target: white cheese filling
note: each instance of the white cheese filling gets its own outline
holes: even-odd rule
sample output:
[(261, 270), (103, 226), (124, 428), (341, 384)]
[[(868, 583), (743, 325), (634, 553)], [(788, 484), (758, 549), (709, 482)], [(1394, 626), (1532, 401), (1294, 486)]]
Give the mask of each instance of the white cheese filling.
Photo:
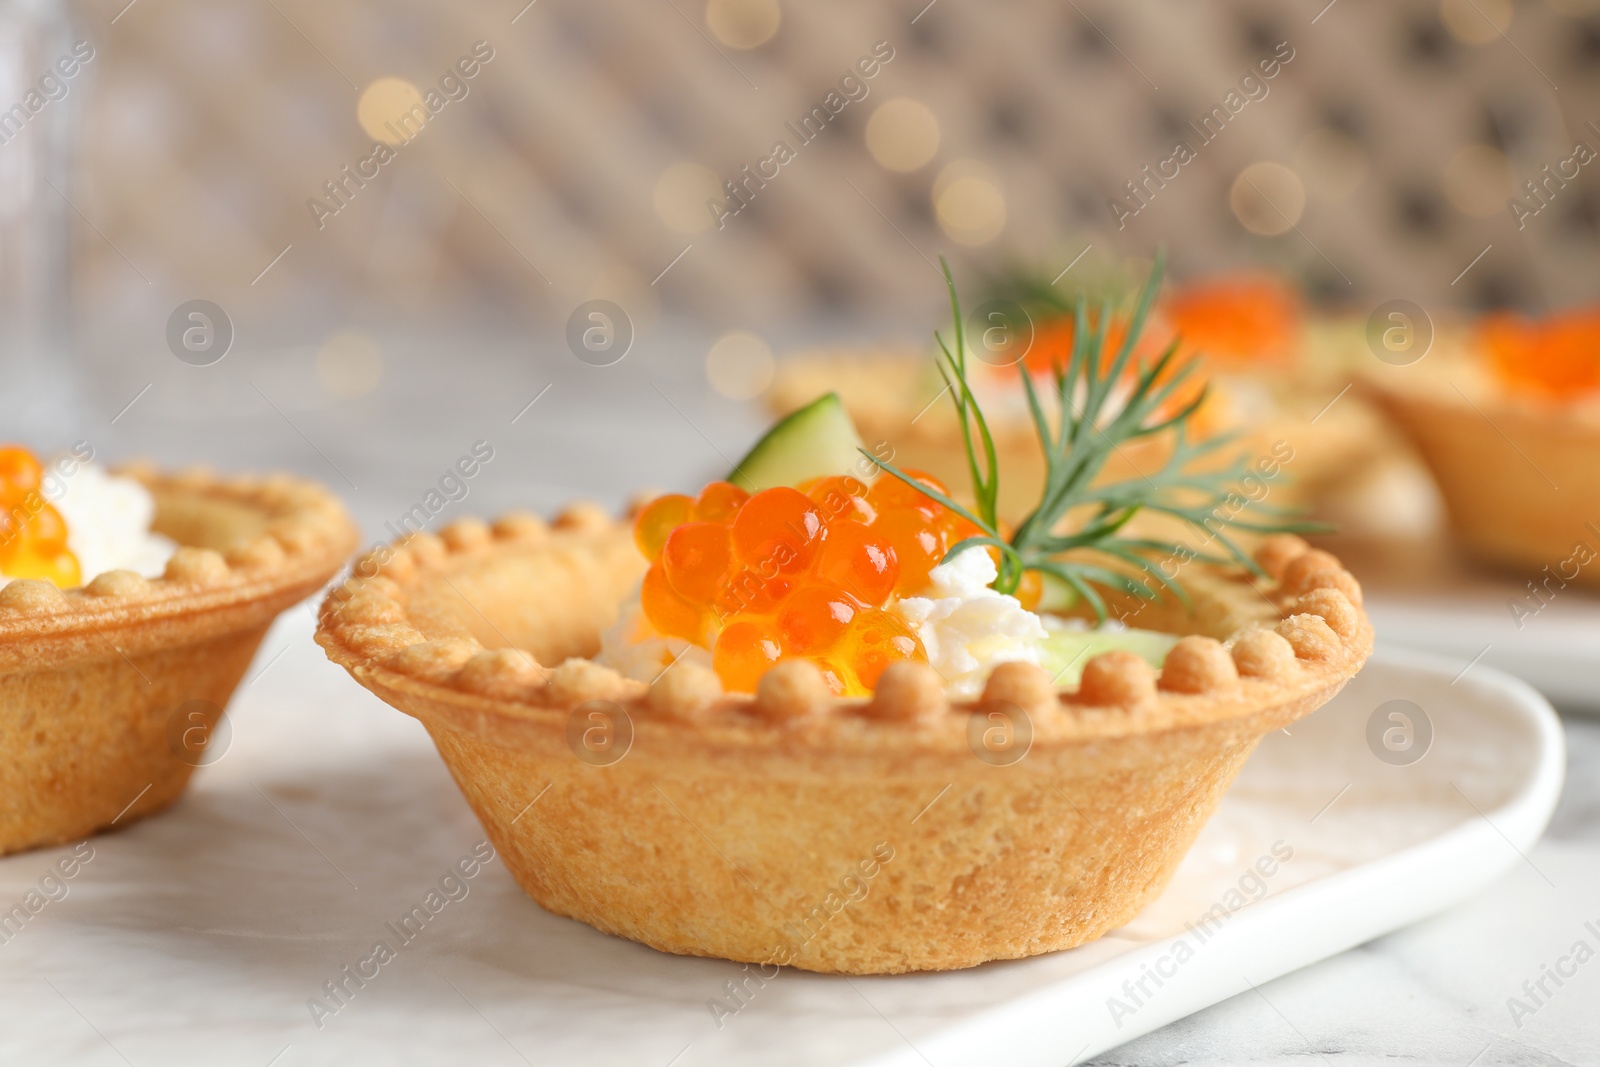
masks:
[(1024, 608), (1016, 598), (989, 588), (997, 576), (997, 567), (985, 548), (973, 547), (929, 571), (929, 590), (922, 596), (901, 598), (887, 608), (915, 628), (932, 665), (945, 681), (947, 694), (954, 699), (978, 698), (990, 671), (1000, 663), (1015, 661), (1039, 664), (1041, 655), (1040, 644), (1048, 636), (1040, 616)]
[(177, 546), (172, 540), (150, 531), (154, 515), (154, 501), (147, 489), (136, 480), (112, 475), (95, 466), (84, 464), (62, 479), (63, 490), (45, 497), (56, 508), (67, 525), (67, 546), (77, 558), (83, 583), (108, 570), (127, 569), (148, 577), (159, 577)]
[(84, 582), (111, 569), (127, 569), (148, 577), (159, 577), (178, 545), (167, 537), (151, 532), (155, 511), (154, 499), (138, 480), (112, 475), (93, 465), (83, 465), (66, 482), (65, 492), (53, 502), (68, 525), (68, 546), (77, 557)]
[(634, 592), (621, 606), (618, 621), (601, 633), (601, 649), (594, 658), (595, 662), (613, 669), (631, 679), (652, 683), (669, 667), (677, 663), (690, 663), (710, 669), (712, 665), (711, 652), (681, 638), (661, 635), (643, 612), (639, 587)]

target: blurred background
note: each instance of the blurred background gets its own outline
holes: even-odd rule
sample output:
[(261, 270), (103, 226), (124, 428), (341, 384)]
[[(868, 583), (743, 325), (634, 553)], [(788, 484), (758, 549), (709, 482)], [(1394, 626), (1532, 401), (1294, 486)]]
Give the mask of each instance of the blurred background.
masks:
[[(729, 470), (771, 417), (760, 401), (794, 352), (842, 341), (922, 344), (949, 314), (937, 260), (945, 255), (965, 293), (1018, 262), (1046, 281), (1166, 250), (1176, 280), (1247, 267), (1280, 271), (1356, 336), (1355, 356), (1374, 367), (1359, 327), (1383, 307), (1405, 300), (1441, 323), (1476, 309), (1556, 310), (1600, 297), (1600, 0), (457, 0), (0, 0), (0, 442), (22, 441), (46, 456), (84, 442), (100, 461), (299, 472), (331, 487), (377, 543), (469, 452), (492, 457), (434, 523), (590, 498), (613, 510), (645, 488), (693, 490)], [(1566, 1062), (1585, 1034), (1534, 1045), (1576, 1015), (1545, 1014), (1521, 1036), (1498, 1022), (1498, 998), (1567, 942), (1583, 917), (1553, 905), (1541, 895), (1494, 896), (1462, 923), (1334, 962), (1297, 996), (1339, 1022), (1310, 1033), (1328, 1054), (1497, 1032), (1507, 1039), (1488, 1062)], [(1559, 700), (1600, 713), (1600, 597), (1578, 589), (1526, 602), (1539, 568), (1470, 572), (1436, 528), (1406, 553), (1387, 540), (1365, 558), (1336, 545), (1361, 579), (1381, 642), (1445, 652), (1458, 663), (1511, 669)], [(310, 616), (299, 610), (242, 725), (285, 723), (354, 687), (305, 638)], [(1216, 1032), (1231, 1034), (1208, 1063), (1303, 1049), (1264, 1011), (1275, 1037), (1238, 1013), (1180, 1025), (1115, 1062), (1196, 1062)], [(1595, 839), (1600, 728), (1569, 726), (1572, 771), (1554, 847)], [(331, 719), (293, 769), (271, 772), (285, 793), (309, 773), (354, 787), (371, 780), (339, 761), (377, 750)], [(1291, 366), (1297, 445), (1356, 411), (1352, 376), (1312, 383)], [(1428, 473), (1414, 461), (1372, 511), (1439, 522), (1441, 509)], [(211, 933), (275, 952), (255, 917), (207, 932), (185, 913), (175, 956), (198, 956)], [(1392, 467), (1407, 447), (1375, 417), (1346, 469)], [(235, 825), (198, 805), (176, 829), (187, 871), (210, 827)], [(1524, 954), (1485, 950), (1496, 908), (1517, 915)], [(116, 953), (159, 976), (172, 962), (128, 954), (151, 930), (110, 927)], [(1593, 867), (1552, 849), (1536, 866), (1581, 887)], [(403, 784), (424, 807), (451, 788), (438, 776)], [(1474, 426), (1496, 450), (1525, 436)], [(189, 902), (163, 870), (155, 898)], [(323, 812), (371, 813), (383, 795)], [(1499, 985), (1467, 983), (1481, 958)], [(1544, 491), (1530, 460), (1511, 477)]]
[[(1282, 268), (1325, 304), (1365, 312), (1388, 298), (1448, 306), (1558, 307), (1591, 295), (1600, 257), (1600, 165), (1584, 165), (1542, 203), (1523, 188), (1600, 139), (1600, 3), (1595, 0), (1092, 2), (785, 3), (775, 0), (313, 3), (308, 0), (120, 0), (71, 4), (16, 0), (0, 5), (0, 109), (0, 184), (9, 378), (4, 415), (40, 448), (89, 437), (107, 453), (299, 467), (345, 488), (393, 477), (396, 455), (435, 466), (497, 427), (545, 477), (506, 496), (621, 495), (621, 486), (681, 480), (685, 453), (709, 470), (760, 422), (742, 403), (767, 384), (774, 352), (838, 336), (926, 337), (944, 301), (931, 263), (947, 254), (960, 279), (1020, 259), (1051, 275), (1087, 249), (1107, 259), (1168, 249), (1177, 277), (1250, 264)], [(593, 298), (618, 304), (633, 334), (629, 357), (606, 369), (580, 363), (566, 342), (573, 311)], [(174, 357), (167, 333), (176, 308), (208, 300), (227, 318), (227, 357), (207, 367)], [(662, 408), (674, 440), (641, 437), (627, 398)], [(1518, 219), (1507, 202), (1518, 195), (1540, 212)], [(559, 386), (520, 418), (508, 421), (546, 385)], [(1191, 161), (1171, 161), (1180, 137), (1196, 148)]]
[[(780, 0), (488, 3), (314, 3), (307, 0), (118, 0), (73, 8), (78, 32), (95, 45), (73, 183), (74, 279), (84, 312), (134, 314), (158, 294), (208, 294), (240, 318), (275, 314), (335, 322), (355, 309), (389, 318), (493, 308), (512, 320), (557, 318), (588, 296), (623, 296), (671, 313), (758, 323), (824, 313), (919, 313), (939, 307), (919, 257), (944, 250), (978, 263), (1013, 254), (1044, 260), (1092, 242), (1123, 253), (1168, 246), (1179, 270), (1268, 261), (1296, 271), (1327, 298), (1356, 302), (1401, 291), (1416, 300), (1541, 305), (1575, 299), (1596, 262), (1600, 167), (1519, 232), (1505, 202), (1585, 138), (1600, 145), (1600, 4), (1578, 0), (1402, 2), (1042, 3), (783, 4)], [(319, 229), (306, 202), (380, 140), (396, 140), (387, 124), (481, 40), (494, 57), (369, 186)], [(1140, 214), (1117, 229), (1107, 204), (1159, 159), (1284, 41), (1294, 58)], [(893, 56), (811, 145), (789, 131), (880, 41)], [(719, 232), (705, 204), (784, 139), (798, 156)], [(1484, 244), (1503, 248), (1453, 290), (1450, 282)], [(1232, 193), (1247, 172), (1282, 215)], [(652, 279), (689, 243), (694, 249), (647, 294)]]

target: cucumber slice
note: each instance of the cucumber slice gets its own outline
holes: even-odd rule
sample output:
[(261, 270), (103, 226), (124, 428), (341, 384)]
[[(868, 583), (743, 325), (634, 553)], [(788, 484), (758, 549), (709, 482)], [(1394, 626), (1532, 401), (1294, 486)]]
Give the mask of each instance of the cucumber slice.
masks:
[(1041, 573), (1041, 595), (1035, 611), (1043, 612), (1064, 613), (1077, 605), (1080, 597), (1077, 591), (1064, 581), (1051, 574)]
[(811, 478), (851, 474), (861, 477), (875, 472), (870, 463), (860, 452), (863, 442), (837, 394), (830, 392), (789, 414), (769, 429), (727, 476), (727, 480), (752, 493), (779, 486), (792, 486)]
[(1133, 652), (1157, 668), (1161, 666), (1167, 654), (1179, 638), (1173, 635), (1149, 630), (1128, 629), (1107, 631), (1085, 630), (1056, 630), (1051, 632), (1042, 645), (1041, 666), (1056, 678), (1057, 686), (1076, 686), (1087, 661), (1097, 654), (1116, 649), (1125, 649)]

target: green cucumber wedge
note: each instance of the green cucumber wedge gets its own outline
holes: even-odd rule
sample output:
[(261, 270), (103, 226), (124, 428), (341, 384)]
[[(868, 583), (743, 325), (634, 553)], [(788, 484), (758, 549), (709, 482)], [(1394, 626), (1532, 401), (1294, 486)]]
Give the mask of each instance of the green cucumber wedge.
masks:
[(1051, 632), (1042, 644), (1041, 666), (1056, 680), (1056, 686), (1075, 686), (1079, 681), (1084, 665), (1097, 654), (1116, 649), (1132, 651), (1158, 669), (1178, 638), (1173, 635), (1149, 630), (1125, 629), (1104, 631), (1088, 630), (1059, 630)]
[(779, 486), (793, 486), (812, 478), (851, 474), (865, 478), (873, 473), (870, 462), (860, 452), (863, 442), (837, 394), (830, 392), (784, 417), (761, 438), (727, 476), (727, 480), (752, 493)]
[(1054, 575), (1040, 572), (1042, 585), (1040, 598), (1035, 611), (1063, 614), (1078, 604), (1081, 596), (1069, 584)]

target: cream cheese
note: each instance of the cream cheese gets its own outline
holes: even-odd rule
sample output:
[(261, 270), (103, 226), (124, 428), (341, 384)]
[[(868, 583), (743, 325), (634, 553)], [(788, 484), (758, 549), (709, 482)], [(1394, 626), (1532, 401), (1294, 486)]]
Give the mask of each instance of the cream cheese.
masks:
[(595, 662), (613, 669), (628, 678), (652, 684), (668, 667), (681, 662), (712, 668), (712, 659), (710, 651), (680, 638), (663, 635), (657, 631), (643, 611), (639, 588), (621, 605), (618, 621), (601, 633), (601, 651), (593, 658)]
[(85, 463), (64, 480), (64, 490), (51, 501), (66, 522), (68, 547), (78, 559), (82, 580), (86, 583), (101, 573), (116, 569), (132, 570), (146, 577), (159, 577), (177, 545), (166, 536), (150, 532), (155, 510), (153, 497), (142, 484), (133, 479), (111, 475), (100, 468)]
[(898, 599), (887, 608), (915, 629), (931, 664), (946, 682), (947, 694), (954, 699), (971, 699), (979, 696), (990, 671), (1002, 662), (1041, 663), (1041, 643), (1048, 636), (1041, 618), (1012, 597), (989, 588), (997, 576), (997, 567), (985, 548), (973, 547), (929, 571), (929, 587), (925, 595)]

